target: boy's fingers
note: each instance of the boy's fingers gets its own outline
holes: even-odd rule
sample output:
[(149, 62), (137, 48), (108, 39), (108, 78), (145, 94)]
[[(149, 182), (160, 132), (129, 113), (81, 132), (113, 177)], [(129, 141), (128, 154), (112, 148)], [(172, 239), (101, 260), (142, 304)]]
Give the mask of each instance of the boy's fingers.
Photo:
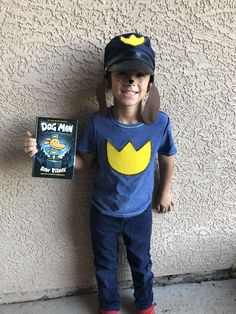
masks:
[(33, 152), (29, 153), (30, 157), (32, 157), (39, 151), (37, 150), (35, 151), (31, 151)]
[(26, 135), (25, 140), (32, 140), (36, 141), (36, 138), (35, 137), (31, 137), (27, 136)]
[(163, 206), (161, 212), (164, 213), (169, 213), (167, 212), (171, 211), (171, 206), (169, 205), (165, 206)]
[(35, 139), (31, 132), (27, 131), (26, 130), (26, 135), (24, 145), (24, 151), (31, 157), (32, 157), (39, 151), (37, 150), (36, 137)]
[(29, 146), (25, 146), (25, 151), (27, 152), (34, 151), (38, 151), (36, 146), (34, 145), (27, 145)]
[[(37, 149), (37, 147), (36, 146), (28, 145), (24, 147), (24, 148), (26, 152), (32, 151), (38, 150)], [(26, 151), (26, 150), (27, 150), (28, 151)]]
[(32, 138), (26, 138), (24, 143), (25, 147), (32, 146), (32, 147), (36, 147), (36, 139)]
[(26, 131), (26, 135), (29, 137), (33, 138), (32, 132), (31, 134), (29, 131)]
[(35, 148), (36, 144), (36, 141), (33, 139), (26, 139), (25, 142), (25, 146), (34, 146)]
[(160, 206), (160, 211), (159, 212), (161, 213), (165, 213), (165, 207), (161, 205)]
[(30, 137), (25, 137), (25, 143), (27, 141), (32, 142), (36, 142), (36, 138)]
[(35, 147), (29, 146), (27, 148), (26, 146), (24, 150), (26, 153), (35, 152), (36, 154), (37, 150)]
[(157, 212), (162, 213), (166, 213), (171, 211), (173, 206), (174, 206), (173, 202), (170, 203), (170, 204), (166, 206), (159, 204), (157, 204), (156, 208)]
[(33, 152), (32, 151), (29, 155), (31, 156), (29, 157), (32, 157), (36, 154)]

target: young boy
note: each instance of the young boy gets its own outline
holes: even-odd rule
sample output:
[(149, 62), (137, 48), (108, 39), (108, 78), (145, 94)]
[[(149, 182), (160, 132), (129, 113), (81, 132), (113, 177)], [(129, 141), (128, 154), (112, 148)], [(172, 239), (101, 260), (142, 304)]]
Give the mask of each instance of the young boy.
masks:
[[(76, 169), (91, 167), (96, 161), (97, 167), (97, 173), (93, 188), (90, 222), (94, 255), (94, 262), (99, 296), (100, 314), (118, 314), (120, 309), (120, 302), (117, 279), (118, 250), (117, 246), (119, 234), (122, 234), (127, 252), (127, 257), (131, 270), (134, 286), (135, 305), (139, 314), (154, 314), (153, 294), (152, 289), (153, 274), (151, 270), (150, 245), (152, 222), (152, 197), (154, 182), (155, 159), (158, 154), (160, 178), (160, 189), (154, 205), (158, 212), (163, 213), (170, 211), (173, 205), (172, 197), (169, 190), (173, 171), (173, 156), (176, 152), (168, 116), (163, 112), (159, 112), (159, 95), (154, 83), (155, 56), (150, 44), (150, 38), (134, 33), (117, 36), (110, 41), (105, 48), (104, 66), (105, 70), (105, 79), (97, 86), (97, 97), (100, 107), (100, 112), (93, 114), (82, 136), (78, 147), (79, 153), (76, 159)], [(29, 132), (25, 144), (25, 151), (32, 156), (36, 153), (35, 140)], [(114, 102), (110, 108), (106, 107), (106, 89), (111, 89), (114, 97)]]

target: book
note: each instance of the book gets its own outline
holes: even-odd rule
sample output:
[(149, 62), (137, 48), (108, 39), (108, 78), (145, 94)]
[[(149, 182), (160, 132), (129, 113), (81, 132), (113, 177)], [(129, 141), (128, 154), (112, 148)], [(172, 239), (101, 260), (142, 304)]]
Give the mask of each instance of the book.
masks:
[(37, 117), (36, 124), (36, 142), (38, 151), (35, 155), (34, 158), (32, 174), (35, 177), (69, 179), (73, 178), (76, 149), (78, 126), (78, 121), (74, 119), (47, 118), (45, 117)]

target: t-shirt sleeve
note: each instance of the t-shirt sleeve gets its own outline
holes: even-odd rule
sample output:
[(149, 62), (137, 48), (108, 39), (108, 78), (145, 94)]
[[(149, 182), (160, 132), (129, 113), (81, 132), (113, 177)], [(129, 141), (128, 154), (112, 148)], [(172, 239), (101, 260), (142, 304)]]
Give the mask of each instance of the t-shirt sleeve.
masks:
[(95, 134), (95, 130), (93, 122), (93, 119), (91, 118), (84, 129), (78, 144), (78, 151), (81, 152), (92, 153), (96, 153), (96, 147)]
[(172, 132), (172, 127), (168, 116), (168, 120), (167, 125), (163, 134), (160, 146), (158, 152), (158, 154), (169, 156), (175, 155), (177, 151), (176, 148), (173, 137)]

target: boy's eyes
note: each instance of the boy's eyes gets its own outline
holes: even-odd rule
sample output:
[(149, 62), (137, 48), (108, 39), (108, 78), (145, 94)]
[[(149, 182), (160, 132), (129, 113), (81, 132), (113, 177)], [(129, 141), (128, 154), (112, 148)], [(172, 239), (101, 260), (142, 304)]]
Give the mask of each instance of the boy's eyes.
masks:
[(136, 76), (139, 78), (144, 77), (148, 74), (143, 73), (139, 72), (141, 73), (137, 73)]

